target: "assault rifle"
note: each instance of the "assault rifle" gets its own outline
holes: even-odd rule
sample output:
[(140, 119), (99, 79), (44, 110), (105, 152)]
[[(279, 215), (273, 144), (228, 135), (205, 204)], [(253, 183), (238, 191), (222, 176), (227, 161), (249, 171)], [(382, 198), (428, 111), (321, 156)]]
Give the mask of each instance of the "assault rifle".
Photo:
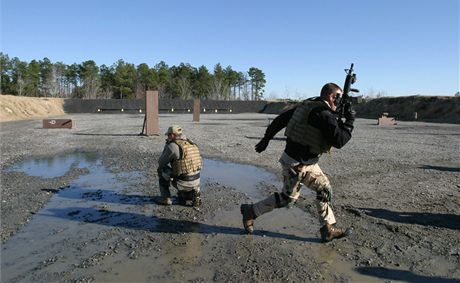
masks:
[(358, 93), (359, 91), (358, 89), (352, 88), (351, 87), (356, 81), (357, 80), (356, 75), (357, 74), (353, 73), (353, 68), (354, 64), (352, 62), (350, 69), (345, 69), (346, 75), (345, 83), (344, 84), (342, 97), (338, 103), (337, 106), (336, 111), (339, 115), (340, 118), (342, 118), (344, 113), (344, 107), (347, 103), (351, 103), (351, 99), (349, 95), (350, 92), (354, 92)]

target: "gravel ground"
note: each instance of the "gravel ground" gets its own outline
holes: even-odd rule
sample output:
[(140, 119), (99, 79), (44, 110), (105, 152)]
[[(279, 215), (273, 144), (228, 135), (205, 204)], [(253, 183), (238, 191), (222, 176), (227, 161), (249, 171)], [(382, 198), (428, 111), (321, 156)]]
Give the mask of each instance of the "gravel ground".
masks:
[[(294, 206), (277, 210), (256, 220), (256, 235), (245, 235), (242, 229), (239, 203), (258, 201), (239, 189), (217, 181), (203, 183), (203, 206), (198, 210), (177, 205), (167, 207), (156, 205), (158, 191), (155, 165), (164, 144), (164, 136), (140, 137), (143, 115), (83, 114), (66, 116), (72, 118), (77, 126), (73, 129), (41, 129), (41, 120), (1, 122), (1, 206), (2, 282), (45, 282), (54, 281), (77, 282), (107, 281), (156, 282), (260, 281), (279, 282), (458, 282), (460, 278), (460, 125), (413, 122), (399, 122), (397, 126), (379, 127), (374, 120), (358, 119), (352, 141), (343, 148), (324, 155), (319, 164), (330, 177), (334, 190), (334, 205), (340, 226), (351, 226), (355, 230), (349, 237), (324, 244), (318, 241), (319, 227), (308, 190)], [(105, 168), (126, 186), (122, 188), (123, 195), (130, 200), (131, 210), (123, 212), (114, 211), (125, 201), (120, 198), (111, 204), (98, 204), (97, 213), (82, 213), (85, 209), (76, 209), (46, 224), (63, 221), (65, 227), (43, 237), (39, 233), (32, 237), (33, 246), (24, 242), (27, 229), (39, 225), (40, 212), (52, 197), (71, 190), (77, 179), (88, 174), (88, 168), (73, 166), (62, 177), (42, 178), (11, 170), (13, 166), (32, 159), (41, 160), (74, 153), (96, 154)], [(282, 132), (273, 140), (265, 152), (257, 154), (253, 149), (274, 114), (204, 114), (199, 123), (192, 123), (192, 115), (160, 115), (160, 131), (164, 132), (171, 123), (182, 125), (186, 134), (196, 142), (205, 158), (257, 166), (280, 178), (278, 159), (284, 148)], [(276, 182), (268, 180), (256, 188), (262, 197), (278, 189)], [(15, 249), (24, 256), (9, 256)], [(62, 232), (73, 223), (73, 231)], [(89, 199), (79, 199), (87, 204)], [(95, 211), (91, 206), (85, 211)], [(239, 175), (229, 177), (238, 180)]]

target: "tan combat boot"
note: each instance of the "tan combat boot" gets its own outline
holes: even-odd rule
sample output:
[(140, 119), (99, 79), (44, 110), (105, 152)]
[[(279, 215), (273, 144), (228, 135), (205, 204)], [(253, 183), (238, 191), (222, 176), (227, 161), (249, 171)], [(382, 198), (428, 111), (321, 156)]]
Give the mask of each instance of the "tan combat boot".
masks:
[(243, 215), (243, 225), (245, 229), (245, 230), (248, 234), (252, 234), (254, 230), (253, 228), (254, 222), (254, 221), (256, 218), (253, 208), (252, 203), (251, 205), (247, 204), (242, 204), (240, 207), (241, 214)]
[(320, 230), (321, 236), (321, 240), (324, 242), (328, 242), (334, 239), (338, 239), (347, 236), (351, 233), (351, 229), (348, 229), (338, 228), (330, 224), (325, 224)]

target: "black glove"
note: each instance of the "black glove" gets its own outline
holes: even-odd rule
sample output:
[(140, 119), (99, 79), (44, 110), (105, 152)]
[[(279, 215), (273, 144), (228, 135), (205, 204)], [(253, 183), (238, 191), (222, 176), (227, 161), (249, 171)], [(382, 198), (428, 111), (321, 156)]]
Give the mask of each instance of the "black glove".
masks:
[(267, 147), (269, 143), (270, 139), (264, 137), (264, 138), (261, 139), (258, 144), (256, 144), (255, 148), (256, 152), (260, 153), (264, 151)]
[(354, 125), (353, 124), (355, 119), (356, 113), (356, 112), (352, 107), (351, 103), (349, 102), (345, 104), (344, 109), (344, 117), (346, 120), (346, 124)]

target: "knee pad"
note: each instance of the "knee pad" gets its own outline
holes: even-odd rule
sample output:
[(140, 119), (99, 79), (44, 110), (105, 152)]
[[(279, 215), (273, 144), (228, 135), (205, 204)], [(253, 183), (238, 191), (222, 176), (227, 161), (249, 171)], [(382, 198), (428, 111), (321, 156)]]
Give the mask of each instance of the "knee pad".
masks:
[(179, 204), (184, 205), (200, 206), (201, 204), (201, 196), (200, 192), (193, 190), (191, 191), (179, 191), (178, 194), (178, 198)]
[(181, 205), (185, 205), (186, 203), (187, 197), (185, 193), (180, 191), (177, 192), (178, 199), (178, 203)]
[(317, 191), (317, 200), (321, 201), (322, 202), (332, 202), (332, 197), (333, 191), (331, 186), (330, 185), (323, 187), (321, 190)]
[(182, 197), (186, 200), (192, 200), (193, 198), (193, 193), (194, 195), (193, 191), (181, 191), (180, 193)]
[(277, 193), (274, 193), (276, 203), (276, 207), (278, 208), (285, 207), (290, 203), (295, 201), (295, 200), (291, 198), (284, 193), (279, 194), (281, 193), (275, 192)]

